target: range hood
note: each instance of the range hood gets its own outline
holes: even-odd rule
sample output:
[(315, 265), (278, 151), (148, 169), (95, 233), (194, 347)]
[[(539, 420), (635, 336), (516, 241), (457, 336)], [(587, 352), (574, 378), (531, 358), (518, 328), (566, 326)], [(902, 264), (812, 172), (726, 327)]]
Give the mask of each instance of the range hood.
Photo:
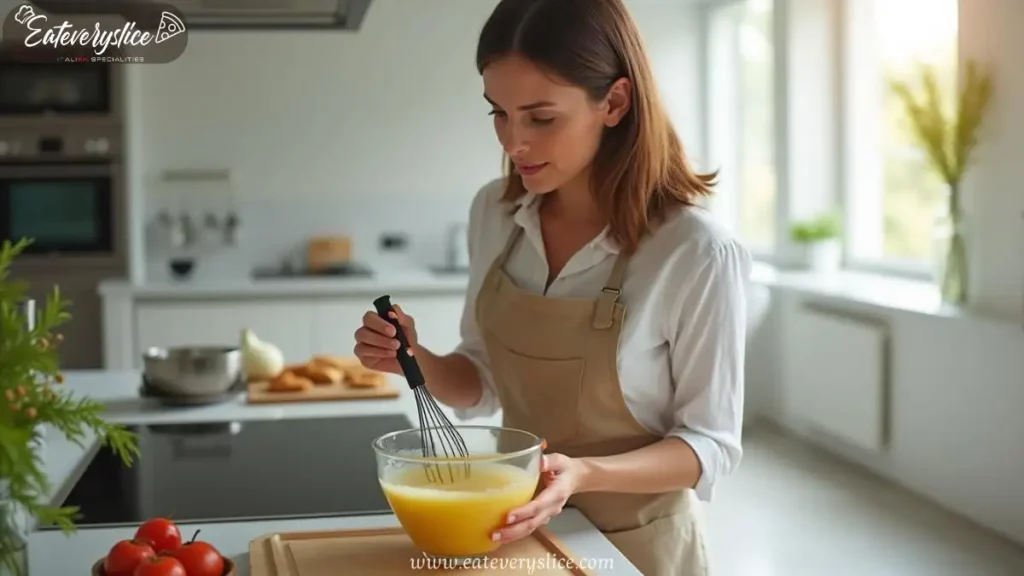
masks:
[(97, 2), (93, 0), (32, 0), (34, 4), (54, 13), (101, 13), (112, 10), (123, 13), (122, 7), (149, 4), (159, 7), (171, 6), (178, 9), (184, 17), (186, 30), (267, 29), (320, 29), (350, 31), (360, 30), (373, 0), (109, 0), (105, 2)]
[(360, 29), (372, 0), (159, 0), (177, 8), (184, 14), (186, 27), (191, 29), (275, 29), (318, 28), (355, 31)]
[(105, 13), (112, 11), (124, 14), (122, 8), (129, 8), (134, 5), (152, 5), (162, 9), (169, 6), (177, 9), (184, 17), (186, 30), (211, 29), (319, 29), (356, 31), (361, 28), (372, 0), (114, 0), (105, 3), (92, 0), (31, 0), (45, 10), (58, 14)]

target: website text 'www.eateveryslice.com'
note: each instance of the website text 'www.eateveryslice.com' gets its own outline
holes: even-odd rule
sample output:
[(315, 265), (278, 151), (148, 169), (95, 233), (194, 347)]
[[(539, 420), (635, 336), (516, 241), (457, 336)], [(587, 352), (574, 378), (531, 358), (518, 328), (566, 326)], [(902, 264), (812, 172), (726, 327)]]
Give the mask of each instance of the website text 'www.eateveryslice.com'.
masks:
[(480, 557), (461, 559), (428, 557), (430, 556), (415, 557), (410, 559), (412, 570), (438, 570), (471, 569), (492, 571), (511, 570), (525, 571), (529, 574), (553, 570), (562, 570), (578, 568), (593, 570), (613, 570), (613, 559), (584, 559), (574, 560), (551, 554), (545, 557), (517, 558), (503, 558)]

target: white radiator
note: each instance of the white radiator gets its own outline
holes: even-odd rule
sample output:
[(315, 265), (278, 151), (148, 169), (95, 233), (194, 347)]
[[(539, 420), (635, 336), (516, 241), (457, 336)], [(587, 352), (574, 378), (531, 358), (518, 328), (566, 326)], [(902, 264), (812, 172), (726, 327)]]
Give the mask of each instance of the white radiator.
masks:
[(883, 450), (887, 443), (889, 405), (888, 380), (888, 330), (884, 324), (871, 318), (858, 316), (845, 312), (804, 305), (796, 310), (789, 336), (796, 340), (789, 345), (795, 356), (788, 377), (794, 380), (788, 383), (788, 403), (794, 415), (813, 427), (862, 449), (873, 451)]

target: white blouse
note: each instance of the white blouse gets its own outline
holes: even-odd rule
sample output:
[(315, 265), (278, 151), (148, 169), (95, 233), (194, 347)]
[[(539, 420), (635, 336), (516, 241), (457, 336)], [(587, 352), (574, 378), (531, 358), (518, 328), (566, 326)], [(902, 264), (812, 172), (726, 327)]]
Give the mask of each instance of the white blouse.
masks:
[[(742, 457), (741, 432), (744, 398), (744, 363), (747, 317), (747, 293), (752, 262), (749, 252), (702, 209), (681, 209), (632, 255), (619, 298), (627, 310), (620, 340), (617, 365), (625, 401), (639, 423), (658, 436), (676, 436), (692, 445), (704, 471), (695, 491), (702, 500), (710, 501), (716, 481), (734, 470)], [(490, 266), (502, 250), (514, 226), (524, 227), (524, 233), (505, 270), (522, 288), (543, 294), (548, 272), (535, 196), (529, 194), (519, 201), (525, 206), (511, 217), (508, 204), (500, 202), (504, 182), (500, 178), (485, 185), (473, 199), (469, 221), (469, 289), (461, 323), (462, 342), (454, 351), (467, 357), (479, 368), (485, 391), (480, 402), (472, 408), (455, 410), (460, 418), (490, 416), (500, 410), (486, 350), (474, 317), (476, 295)], [(619, 248), (606, 230), (572, 257), (546, 293), (552, 297), (596, 297), (610, 273)]]

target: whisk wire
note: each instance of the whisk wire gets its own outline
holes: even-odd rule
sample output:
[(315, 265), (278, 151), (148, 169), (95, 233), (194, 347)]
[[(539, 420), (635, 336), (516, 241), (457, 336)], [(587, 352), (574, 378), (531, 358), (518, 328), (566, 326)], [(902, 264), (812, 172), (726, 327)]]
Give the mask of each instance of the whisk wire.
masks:
[[(469, 453), (467, 446), (458, 431), (438, 405), (426, 387), (426, 383), (418, 364), (413, 356), (401, 325), (396, 319), (391, 317), (393, 310), (388, 294), (375, 299), (374, 304), (379, 316), (391, 324), (395, 329), (399, 345), (397, 360), (416, 399), (420, 430), (422, 455), (426, 459), (436, 460), (440, 457), (446, 461), (448, 481), (455, 482), (452, 462), (460, 458), (463, 462), (464, 472), (467, 478), (470, 472)], [(428, 481), (436, 483), (445, 483), (445, 478), (436, 462), (424, 464)], [(438, 430), (439, 438), (435, 439), (433, 430)]]
[[(421, 443), (424, 458), (440, 460), (446, 463), (448, 481), (455, 483), (458, 465), (453, 467), (453, 461), (462, 460), (464, 478), (470, 474), (469, 451), (465, 442), (454, 426), (426, 390), (419, 386), (415, 391), (421, 423)], [(436, 461), (432, 466), (426, 465), (428, 480), (444, 484), (445, 478)]]

